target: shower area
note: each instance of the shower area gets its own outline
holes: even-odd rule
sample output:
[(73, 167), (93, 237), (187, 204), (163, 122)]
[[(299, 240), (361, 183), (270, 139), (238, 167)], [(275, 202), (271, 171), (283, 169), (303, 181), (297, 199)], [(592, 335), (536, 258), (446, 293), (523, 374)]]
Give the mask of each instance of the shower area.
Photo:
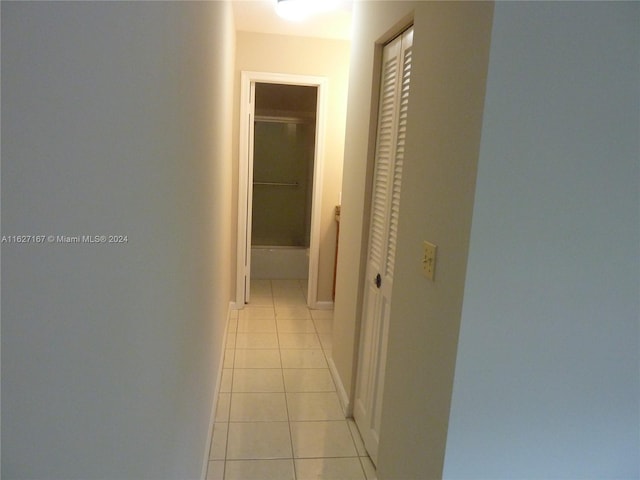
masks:
[(309, 254), (313, 192), (313, 183), (316, 131), (317, 87), (264, 83), (257, 83), (255, 87), (255, 104), (252, 183), (251, 250), (251, 279), (307, 279), (309, 272)]

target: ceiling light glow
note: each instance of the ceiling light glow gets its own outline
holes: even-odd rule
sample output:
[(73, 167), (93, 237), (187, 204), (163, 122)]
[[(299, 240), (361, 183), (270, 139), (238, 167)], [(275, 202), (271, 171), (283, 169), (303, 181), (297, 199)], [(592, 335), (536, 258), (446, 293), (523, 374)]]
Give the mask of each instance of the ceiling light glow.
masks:
[(300, 21), (306, 19), (315, 14), (330, 11), (336, 9), (339, 5), (339, 0), (277, 0), (276, 9), (277, 14), (284, 19), (294, 21)]

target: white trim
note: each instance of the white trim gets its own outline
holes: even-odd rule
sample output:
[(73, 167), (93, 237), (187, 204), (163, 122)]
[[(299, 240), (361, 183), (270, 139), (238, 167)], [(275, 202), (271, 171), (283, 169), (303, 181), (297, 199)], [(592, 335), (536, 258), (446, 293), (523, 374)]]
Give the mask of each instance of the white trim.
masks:
[(200, 479), (202, 480), (206, 480), (208, 468), (210, 452), (213, 434), (217, 404), (221, 386), (221, 382), (223, 374), (227, 337), (229, 326), (231, 319), (231, 311), (236, 309), (233, 302), (229, 302), (227, 313), (226, 323), (223, 338), (221, 355), (219, 361), (219, 365), (212, 403), (209, 425), (205, 447), (203, 466)]
[(327, 360), (329, 368), (330, 373), (333, 379), (334, 383), (336, 387), (338, 397), (344, 414), (347, 419), (353, 416), (351, 403), (350, 402), (350, 398), (343, 384), (335, 364), (333, 358), (329, 357)]
[(307, 291), (307, 303), (310, 308), (327, 308), (318, 306), (317, 297), (317, 288), (319, 268), (320, 231), (321, 223), (325, 139), (327, 102), (327, 79), (323, 77), (247, 71), (241, 71), (241, 80), (240, 131), (239, 146), (238, 214), (236, 305), (242, 308), (249, 295), (248, 290), (245, 297), (246, 280), (250, 274), (250, 227), (249, 216), (251, 188), (249, 188), (252, 174), (250, 153), (251, 149), (253, 105), (252, 87), (256, 82), (311, 86), (317, 87), (318, 95), (317, 100), (315, 149), (311, 223), (309, 254), (309, 273)]
[(244, 307), (244, 303), (239, 304), (236, 302), (230, 302), (231, 308), (233, 310), (242, 310)]
[(313, 193), (311, 227), (309, 272), (307, 292), (307, 303), (310, 308), (316, 308), (317, 304), (317, 287), (319, 271), (319, 251), (322, 203), (324, 160), (325, 132), (327, 104), (326, 88), (327, 90), (327, 79), (316, 77), (315, 84), (318, 89), (316, 128), (316, 137), (314, 167)]
[(239, 129), (239, 148), (238, 201), (238, 217), (236, 285), (236, 304), (237, 308), (243, 308), (245, 303), (245, 281), (247, 270), (247, 251), (247, 238), (250, 238), (250, 234), (247, 230), (247, 214), (249, 189), (248, 188), (248, 180), (249, 170), (248, 166), (249, 144), (251, 136), (249, 130), (252, 123), (250, 118), (253, 113), (251, 94), (251, 80), (246, 72), (241, 72), (240, 124)]
[(316, 301), (315, 307), (312, 309), (319, 310), (333, 310), (334, 308), (334, 302), (332, 301)]

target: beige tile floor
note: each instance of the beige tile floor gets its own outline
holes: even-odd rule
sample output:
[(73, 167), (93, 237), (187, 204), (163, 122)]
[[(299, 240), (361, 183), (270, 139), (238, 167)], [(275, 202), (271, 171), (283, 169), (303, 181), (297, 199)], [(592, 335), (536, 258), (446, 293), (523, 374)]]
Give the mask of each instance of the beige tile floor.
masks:
[(353, 420), (344, 418), (327, 362), (331, 354), (331, 328), (334, 314), (330, 311), (311, 310), (306, 307), (304, 292), (306, 282), (295, 280), (252, 280), (251, 304), (231, 316), (227, 341), (223, 374), (215, 420), (207, 480), (375, 480), (375, 469), (367, 455)]

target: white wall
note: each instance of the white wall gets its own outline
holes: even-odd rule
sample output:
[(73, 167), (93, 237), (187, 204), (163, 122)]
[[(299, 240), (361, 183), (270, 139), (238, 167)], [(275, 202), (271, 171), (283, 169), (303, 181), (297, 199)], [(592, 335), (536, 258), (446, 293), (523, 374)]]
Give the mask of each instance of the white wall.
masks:
[[(634, 3), (498, 3), (494, 23), (491, 5), (474, 2), (357, 2), (355, 6), (343, 189), (343, 202), (333, 355), (341, 383), (351, 395), (363, 277), (363, 240), (367, 235), (372, 125), (375, 45), (410, 17), (415, 20), (414, 63), (393, 298), (378, 469), (378, 478), (633, 478), (638, 476), (639, 385), (638, 326), (640, 281), (639, 114), (639, 6)], [(420, 273), (421, 240), (439, 245), (435, 283), (428, 282)], [(489, 68), (486, 103), (485, 80)]]
[(129, 236), (125, 245), (2, 245), (2, 476), (6, 479), (144, 479), (200, 478), (231, 287), (231, 167), (230, 129), (234, 32), (228, 3), (69, 2), (2, 2), (2, 234), (82, 235), (121, 234)]
[(504, 3), (496, 4), (486, 102), (468, 269), (445, 466), (445, 478), (639, 478), (639, 413), (640, 179), (640, 5), (636, 3)]
[[(369, 139), (375, 127), (375, 106), (371, 103), (377, 89), (373, 85), (375, 47), (414, 19), (414, 37), (408, 123), (395, 271), (378, 461), (378, 479), (398, 479), (439, 478), (442, 472), (458, 330), (461, 315), (476, 169), (479, 152), (482, 114), (493, 4), (480, 2), (357, 2), (354, 6), (354, 30), (347, 124), (338, 282), (334, 320), (333, 358), (343, 386), (352, 395), (361, 293), (362, 277), (369, 216), (368, 202), (373, 146)], [(423, 239), (437, 244), (439, 249), (435, 282), (426, 279), (421, 272), (421, 250)]]
[(353, 7), (349, 81), (342, 190), (341, 218), (334, 312), (332, 360), (336, 367), (338, 390), (344, 390), (346, 397), (353, 397), (355, 385), (353, 372), (356, 360), (362, 297), (369, 215), (368, 203), (372, 180), (372, 160), (375, 146), (376, 88), (377, 76), (374, 75), (376, 57), (381, 58), (381, 47), (375, 43), (380, 43), (385, 35), (389, 37), (410, 24), (413, 11), (411, 2), (381, 2), (355, 2)]

